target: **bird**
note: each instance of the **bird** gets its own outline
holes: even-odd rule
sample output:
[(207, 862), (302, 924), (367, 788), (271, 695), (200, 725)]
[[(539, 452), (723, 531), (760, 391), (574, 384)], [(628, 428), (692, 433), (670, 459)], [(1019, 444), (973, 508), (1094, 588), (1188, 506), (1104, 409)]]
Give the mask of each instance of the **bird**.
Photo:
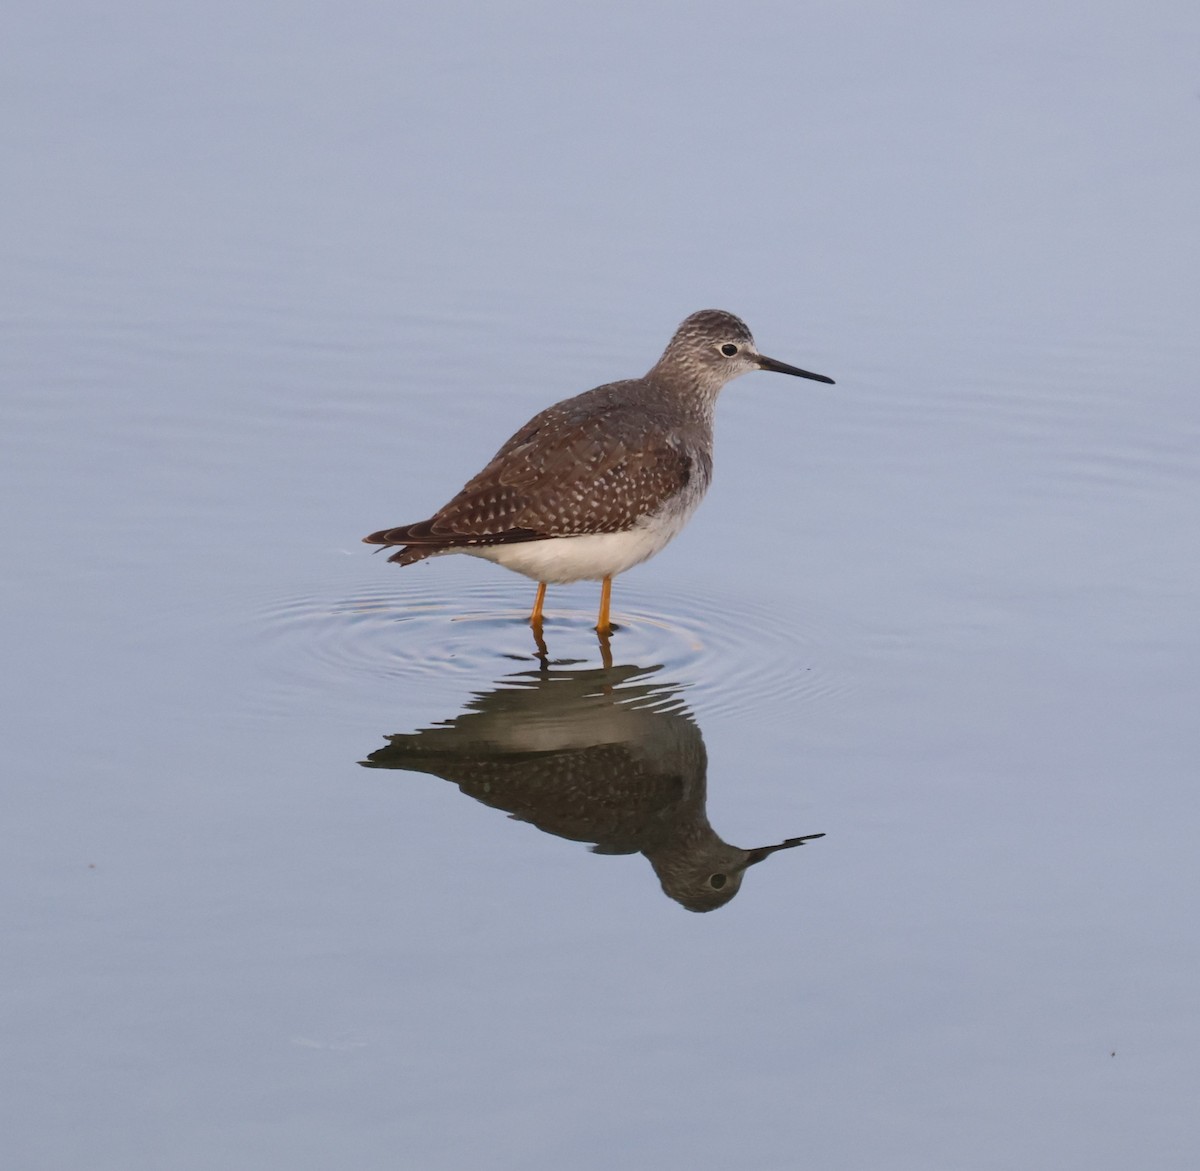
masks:
[(707, 810), (707, 757), (701, 730), (681, 700), (682, 686), (656, 678), (657, 669), (627, 665), (603, 669), (538, 670), (506, 676), (489, 690), (475, 692), (460, 715), (415, 732), (386, 735), (387, 744), (358, 763), (369, 768), (403, 770), (437, 776), (456, 784), (462, 793), (556, 837), (591, 844), (593, 853), (607, 855), (641, 854), (649, 861), (665, 894), (690, 911), (705, 912), (725, 905), (738, 893), (747, 870), (774, 854), (825, 836), (811, 833), (756, 848), (741, 848), (723, 840), (709, 822)]
[(746, 323), (730, 312), (708, 309), (691, 314), (680, 324), (660, 358), (643, 377), (608, 383), (561, 401), (538, 413), (506, 441), (487, 465), (429, 519), (376, 531), (362, 539), (368, 544), (399, 548), (388, 560), (403, 566), (443, 554), (462, 553), (488, 560), (539, 583), (529, 621), (540, 641), (547, 585), (593, 580), (602, 582), (596, 631), (604, 638), (611, 632), (612, 579), (659, 552), (683, 529), (710, 486), (713, 468), (713, 414), (718, 394), (729, 381), (759, 369), (832, 384), (835, 380), (761, 355)]

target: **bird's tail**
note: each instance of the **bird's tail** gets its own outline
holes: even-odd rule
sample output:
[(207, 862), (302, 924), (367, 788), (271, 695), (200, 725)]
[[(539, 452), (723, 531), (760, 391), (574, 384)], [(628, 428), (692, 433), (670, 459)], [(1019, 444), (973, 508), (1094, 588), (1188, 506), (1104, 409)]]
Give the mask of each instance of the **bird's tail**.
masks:
[(388, 547), (402, 546), (398, 551), (390, 556), (388, 560), (403, 566), (422, 560), (446, 548), (445, 543), (431, 540), (427, 521), (377, 531), (363, 538), (364, 543)]
[(512, 528), (492, 533), (452, 533), (432, 531), (437, 517), (421, 522), (378, 531), (364, 538), (364, 542), (384, 546), (403, 546), (387, 560), (404, 566), (436, 554), (454, 550), (464, 550), (544, 539), (544, 534), (532, 529)]

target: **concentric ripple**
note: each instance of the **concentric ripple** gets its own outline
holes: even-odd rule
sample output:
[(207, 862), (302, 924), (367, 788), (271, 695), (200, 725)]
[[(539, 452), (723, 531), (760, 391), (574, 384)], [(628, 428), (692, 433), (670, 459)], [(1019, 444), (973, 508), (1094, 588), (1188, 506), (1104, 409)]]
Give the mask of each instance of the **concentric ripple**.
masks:
[[(443, 580), (372, 586), (341, 597), (301, 595), (270, 602), (255, 617), (257, 635), (275, 661), (271, 672), (283, 691), (328, 687), (338, 682), (406, 679), (427, 698), (457, 700), (472, 689), (543, 662), (528, 623), (529, 594), (502, 581), (467, 585)], [(753, 712), (770, 717), (846, 690), (851, 676), (845, 657), (831, 651), (834, 635), (814, 624), (801, 629), (776, 610), (735, 597), (656, 589), (652, 597), (622, 581), (613, 615), (615, 628), (609, 643), (614, 664), (660, 667), (660, 675), (687, 688), (688, 703), (701, 715)], [(544, 627), (547, 666), (601, 665), (602, 648), (594, 626), (597, 592), (581, 586), (551, 591)]]

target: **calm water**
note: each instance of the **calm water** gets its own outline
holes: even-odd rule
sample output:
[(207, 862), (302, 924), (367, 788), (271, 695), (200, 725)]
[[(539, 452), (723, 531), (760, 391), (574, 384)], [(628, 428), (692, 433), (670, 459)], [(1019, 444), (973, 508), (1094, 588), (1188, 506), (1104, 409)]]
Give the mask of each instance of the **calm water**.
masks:
[[(1200, 98), (1193, 3), (1141, 6), (772, 5), (553, 6), (16, 5), (0, 53), (6, 184), (0, 273), (5, 775), (0, 1123), (13, 1168), (607, 1168), (611, 1167), (1186, 1168), (1194, 1162), (1199, 1075), (1200, 403)], [(745, 316), (766, 353), (837, 378), (836, 388), (756, 374), (728, 387), (719, 407), (716, 483), (699, 515), (669, 551), (617, 581), (611, 669), (594, 638), (595, 585), (551, 590), (544, 667), (524, 623), (533, 586), (482, 562), (453, 557), (397, 571), (358, 539), (439, 506), (529, 414), (561, 396), (648, 368), (683, 315), (711, 304)], [(824, 833), (760, 859), (754, 850)]]

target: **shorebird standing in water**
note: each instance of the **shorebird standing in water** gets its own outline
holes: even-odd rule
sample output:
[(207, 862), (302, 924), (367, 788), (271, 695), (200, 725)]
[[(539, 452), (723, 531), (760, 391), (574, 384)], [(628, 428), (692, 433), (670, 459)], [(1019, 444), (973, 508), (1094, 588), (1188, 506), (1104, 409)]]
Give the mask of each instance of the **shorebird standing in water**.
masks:
[(658, 553), (682, 530), (708, 489), (712, 476), (713, 414), (717, 396), (727, 382), (750, 371), (767, 370), (830, 383), (834, 380), (777, 361), (759, 353), (749, 329), (738, 317), (724, 311), (704, 310), (685, 318), (655, 366), (644, 377), (610, 383), (561, 401), (539, 413), (509, 439), (486, 467), (430, 519), (375, 532), (363, 539), (368, 543), (401, 548), (388, 559), (403, 566), (445, 553), (464, 553), (489, 560), (539, 582), (530, 623), (540, 639), (546, 585), (596, 579), (602, 582), (597, 632), (609, 634), (612, 578)]

